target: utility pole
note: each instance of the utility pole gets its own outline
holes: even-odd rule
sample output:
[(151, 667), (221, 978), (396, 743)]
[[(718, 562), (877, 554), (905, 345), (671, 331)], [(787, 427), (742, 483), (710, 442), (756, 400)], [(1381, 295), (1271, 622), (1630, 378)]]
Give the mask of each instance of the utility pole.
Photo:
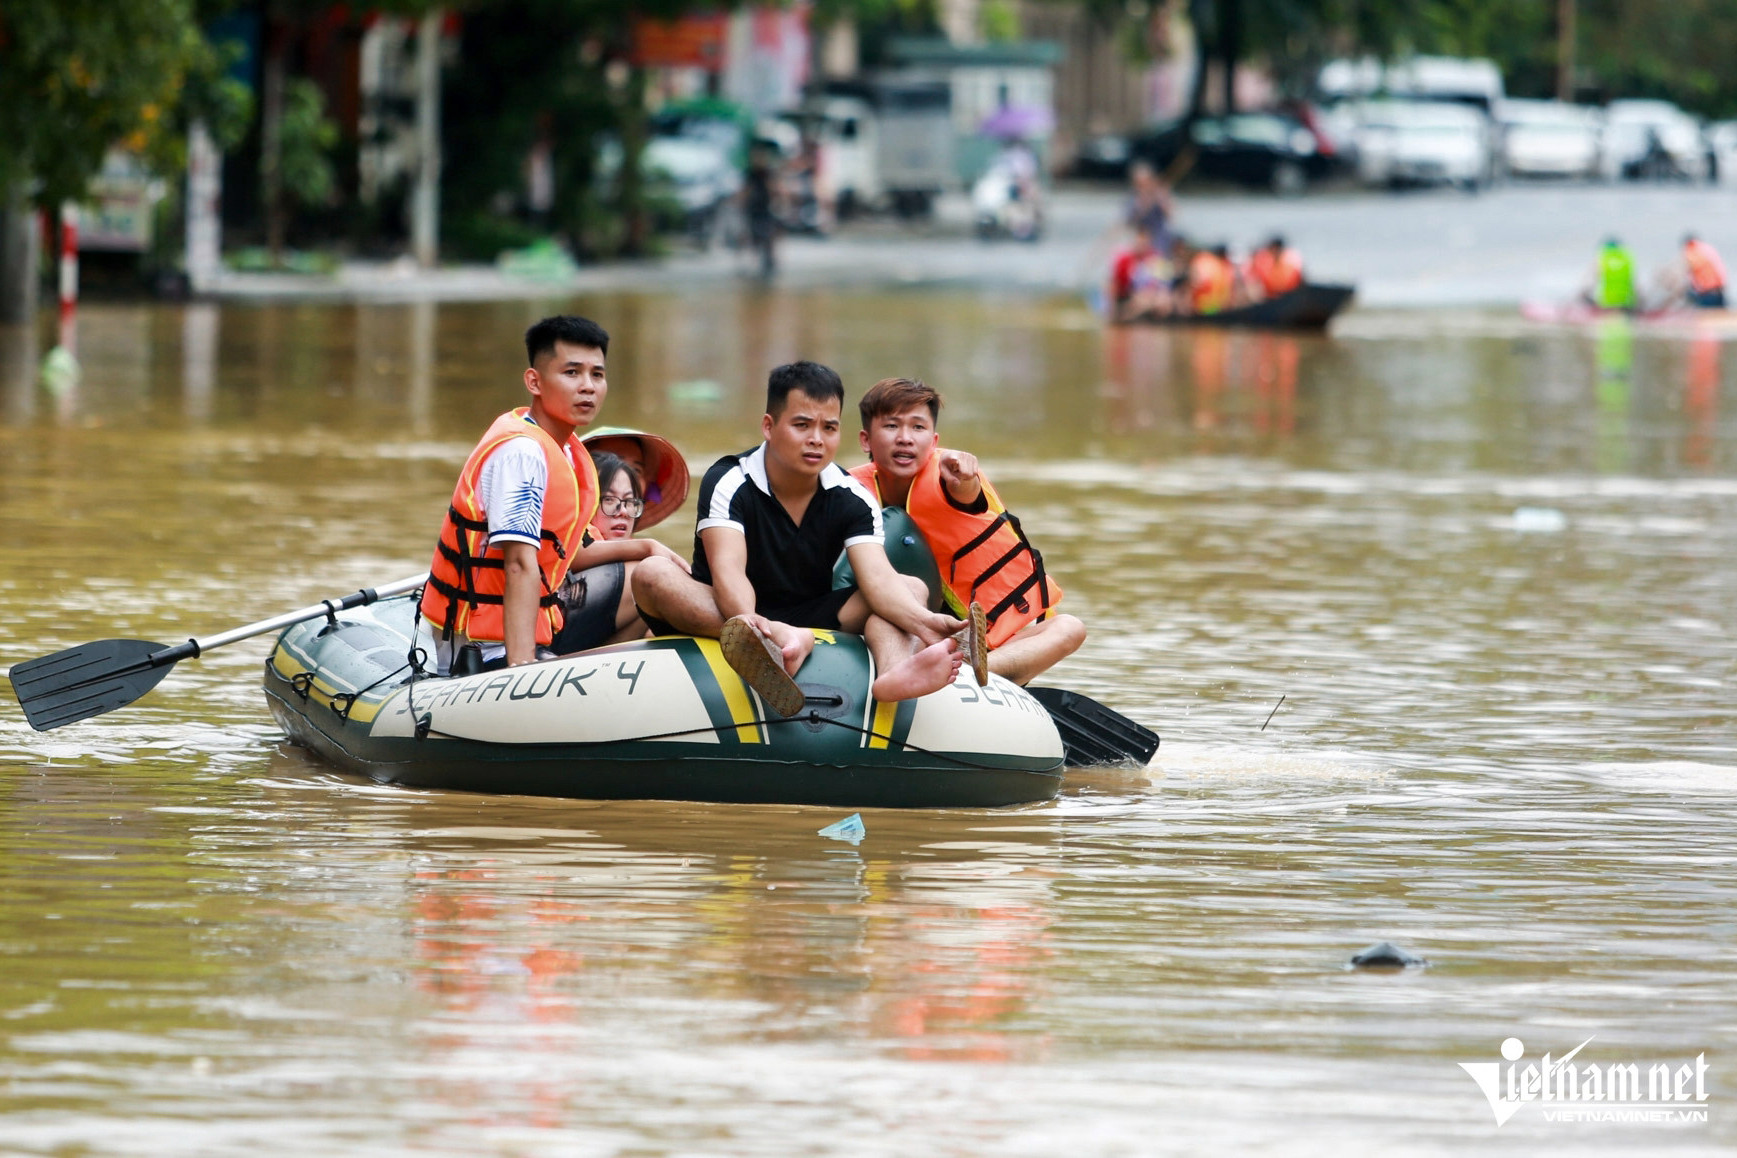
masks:
[(186, 191), (185, 261), (190, 287), (194, 293), (207, 293), (215, 284), (221, 272), (221, 157), (204, 122), (196, 119), (189, 128)]
[(416, 131), (418, 164), (412, 198), (412, 239), (415, 259), (422, 268), (432, 268), (438, 260), (439, 181), (441, 164), (440, 147), (440, 72), (439, 51), (443, 14), (437, 9), (426, 13), (420, 20), (417, 38), (417, 110)]
[(1557, 10), (1558, 28), (1558, 66), (1556, 91), (1557, 99), (1569, 103), (1574, 99), (1575, 88), (1577, 0), (1558, 0)]

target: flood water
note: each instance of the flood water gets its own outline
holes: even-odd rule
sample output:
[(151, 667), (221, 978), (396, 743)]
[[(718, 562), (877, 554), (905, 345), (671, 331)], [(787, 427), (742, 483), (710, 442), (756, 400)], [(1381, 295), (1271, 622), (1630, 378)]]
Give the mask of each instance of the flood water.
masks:
[[(1164, 734), (1151, 768), (1074, 773), (1055, 803), (1003, 811), (867, 812), (860, 846), (818, 837), (839, 810), (488, 797), (398, 790), (339, 774), (281, 740), (257, 687), (266, 638), (189, 660), (135, 706), (42, 735), (0, 691), (0, 1152), (26, 1154), (956, 1155), (1726, 1153), (1737, 1139), (1737, 573), (1737, 330), (1689, 327), (1532, 328), (1498, 315), (1351, 314), (1330, 338), (1104, 329), (1077, 303), (959, 292), (749, 293), (725, 290), (479, 306), (88, 306), (78, 327), (82, 381), (55, 393), (36, 382), (48, 335), (0, 329), (0, 666), (87, 640), (205, 635), (423, 569), (459, 463), (492, 416), (521, 399), (522, 329), (555, 308), (592, 314), (614, 333), (606, 420), (668, 433), (697, 468), (755, 440), (766, 368), (799, 356), (830, 362), (854, 397), (881, 375), (918, 374), (944, 391), (946, 440), (979, 452), (1094, 636), (1046, 681), (1095, 695)], [(1531, 1103), (1501, 1127), (1462, 1063), (1496, 1063), (1506, 1038), (1583, 1063), (1708, 1064), (1706, 1124), (1559, 1122)], [(1432, 961), (1399, 974), (1352, 971), (1350, 955), (1386, 938)], [(656, 534), (685, 549), (692, 507)]]

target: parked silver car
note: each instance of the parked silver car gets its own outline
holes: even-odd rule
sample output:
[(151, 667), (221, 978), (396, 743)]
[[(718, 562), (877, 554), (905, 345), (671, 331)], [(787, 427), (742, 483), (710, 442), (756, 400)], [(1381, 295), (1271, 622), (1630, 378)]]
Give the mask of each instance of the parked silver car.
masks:
[(1357, 108), (1355, 134), (1359, 178), (1365, 183), (1379, 185), (1424, 184), (1453, 184), (1472, 191), (1488, 184), (1494, 175), (1493, 126), (1488, 117), (1476, 108), (1458, 102), (1425, 101), (1365, 101)]
[(1592, 178), (1599, 174), (1603, 114), (1599, 109), (1556, 101), (1512, 99), (1502, 101), (1498, 108), (1503, 166), (1510, 176)]

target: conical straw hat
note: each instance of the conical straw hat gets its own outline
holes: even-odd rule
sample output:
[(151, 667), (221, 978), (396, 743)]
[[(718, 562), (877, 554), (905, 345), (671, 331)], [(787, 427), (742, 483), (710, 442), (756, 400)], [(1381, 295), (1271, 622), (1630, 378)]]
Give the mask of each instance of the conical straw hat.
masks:
[(681, 507), (688, 493), (690, 477), (686, 461), (671, 441), (660, 436), (629, 428), (604, 426), (587, 431), (581, 439), (588, 446), (598, 441), (629, 440), (640, 444), (646, 474), (642, 481), (645, 493), (645, 511), (635, 523), (635, 531), (644, 530), (662, 521)]

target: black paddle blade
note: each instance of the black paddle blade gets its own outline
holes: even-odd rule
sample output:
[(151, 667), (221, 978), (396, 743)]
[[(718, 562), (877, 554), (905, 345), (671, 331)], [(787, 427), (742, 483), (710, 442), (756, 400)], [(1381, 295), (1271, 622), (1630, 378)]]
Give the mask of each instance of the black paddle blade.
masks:
[(150, 656), (167, 650), (163, 644), (138, 640), (104, 640), (77, 646), (15, 665), (10, 670), (11, 684), (32, 728), (45, 731), (118, 709), (136, 700), (157, 685), (174, 665), (174, 659), (152, 666)]
[(1134, 763), (1143, 766), (1152, 759), (1161, 744), (1158, 734), (1083, 694), (1055, 688), (1027, 687), (1027, 691), (1051, 714), (1064, 744), (1064, 761), (1073, 768)]

